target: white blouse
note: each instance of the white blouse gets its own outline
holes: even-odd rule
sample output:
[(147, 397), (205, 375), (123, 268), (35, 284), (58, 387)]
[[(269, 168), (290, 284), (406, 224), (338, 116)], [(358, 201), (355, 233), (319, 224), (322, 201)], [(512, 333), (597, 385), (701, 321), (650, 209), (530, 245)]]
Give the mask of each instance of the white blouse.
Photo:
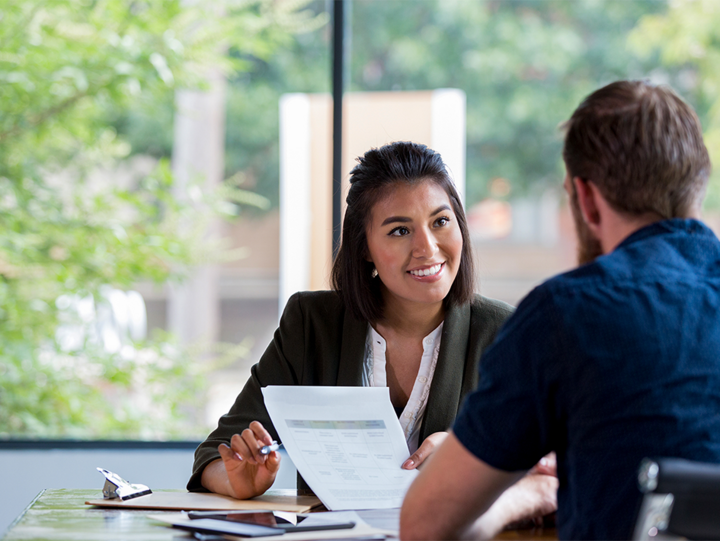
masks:
[[(419, 447), (419, 436), (434, 373), (438, 358), (444, 321), (434, 330), (423, 339), (423, 353), (418, 373), (411, 394), (399, 420), (407, 441), (411, 455)], [(372, 326), (368, 324), (362, 380), (363, 386), (387, 387), (386, 363), (386, 341)]]

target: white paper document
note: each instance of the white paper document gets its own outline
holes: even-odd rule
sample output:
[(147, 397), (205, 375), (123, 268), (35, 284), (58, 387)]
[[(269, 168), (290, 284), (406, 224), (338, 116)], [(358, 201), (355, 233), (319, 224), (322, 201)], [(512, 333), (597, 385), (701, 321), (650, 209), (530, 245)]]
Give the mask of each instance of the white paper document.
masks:
[(415, 470), (402, 470), (401, 465), (409, 456), (409, 450), (401, 427), (391, 404), (388, 387), (324, 387), (302, 386), (268, 386), (263, 389), (265, 406), (288, 454), (299, 472), (329, 510), (394, 508), (401, 506), (403, 498), (410, 484), (419, 473)]

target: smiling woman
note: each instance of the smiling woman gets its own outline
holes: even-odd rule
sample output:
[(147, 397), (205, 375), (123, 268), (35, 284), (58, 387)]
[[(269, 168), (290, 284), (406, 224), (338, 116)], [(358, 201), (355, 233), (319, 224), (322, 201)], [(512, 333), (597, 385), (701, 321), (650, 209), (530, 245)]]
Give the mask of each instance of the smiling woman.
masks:
[(427, 306), (438, 315), (443, 315), (440, 306), (450, 290), (457, 274), (460, 263), (463, 243), (462, 234), (446, 192), (431, 179), (415, 185), (402, 184), (389, 188), (387, 194), (374, 207), (367, 227), (368, 261), (374, 264), (380, 279), (385, 314), (389, 311), (400, 313)]
[[(374, 205), (367, 228), (368, 261), (375, 265), (383, 301), (383, 317), (375, 323), (374, 328), (385, 340), (385, 371), (393, 405), (400, 409), (408, 403), (424, 358), (423, 338), (431, 334), (443, 321), (445, 312), (443, 305), (456, 277), (460, 263), (463, 244), (462, 234), (447, 194), (439, 185), (429, 179), (410, 185), (403, 183), (388, 188), (382, 200)], [(408, 443), (417, 445), (413, 437)]]
[(475, 388), (480, 357), (512, 310), (507, 304), (475, 295), (471, 247), (463, 208), (440, 155), (422, 144), (399, 142), (368, 151), (351, 173), (342, 244), (333, 266), (333, 291), (299, 293), (290, 298), (273, 339), (229, 413), (220, 418), (218, 427), (197, 450), (189, 490), (207, 490), (245, 499), (263, 493), (272, 485), (279, 467), (279, 453), (261, 454), (259, 449), (278, 437), (263, 404), (261, 388), (268, 385), (387, 386), (412, 454), (399, 468), (412, 469), (420, 466), (446, 436), (465, 394)]

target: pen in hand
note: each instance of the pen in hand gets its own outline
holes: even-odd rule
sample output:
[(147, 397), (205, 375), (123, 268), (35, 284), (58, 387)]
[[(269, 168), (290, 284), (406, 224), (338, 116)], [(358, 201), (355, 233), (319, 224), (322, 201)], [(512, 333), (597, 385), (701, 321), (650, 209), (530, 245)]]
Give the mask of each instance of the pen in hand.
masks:
[(271, 444), (269, 445), (264, 446), (258, 451), (262, 455), (267, 455), (274, 451), (277, 451), (283, 444), (273, 440)]

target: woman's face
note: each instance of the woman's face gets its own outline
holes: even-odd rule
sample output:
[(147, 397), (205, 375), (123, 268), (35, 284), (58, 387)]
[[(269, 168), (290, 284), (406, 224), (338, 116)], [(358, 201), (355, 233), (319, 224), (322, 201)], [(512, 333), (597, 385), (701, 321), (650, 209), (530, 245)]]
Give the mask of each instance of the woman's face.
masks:
[(460, 265), (463, 243), (460, 228), (448, 196), (442, 187), (429, 179), (413, 186), (400, 181), (388, 190), (373, 207), (366, 231), (370, 261), (375, 265), (383, 285), (386, 302), (435, 303), (441, 302), (448, 294), (457, 274)]

